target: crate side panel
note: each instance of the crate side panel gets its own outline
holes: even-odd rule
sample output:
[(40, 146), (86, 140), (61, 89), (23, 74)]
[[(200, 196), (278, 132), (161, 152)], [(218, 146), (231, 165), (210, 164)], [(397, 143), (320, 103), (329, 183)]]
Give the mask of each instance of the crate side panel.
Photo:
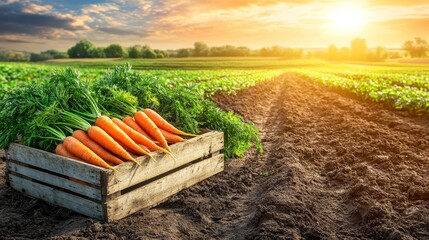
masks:
[(44, 169), (63, 175), (75, 178), (84, 181), (88, 182), (95, 185), (100, 185), (101, 172), (105, 170), (104, 169), (88, 164), (74, 160), (41, 150), (18, 144), (12, 143), (14, 144), (10, 144), (7, 154), (8, 159), (11, 159), (23, 163)]
[(223, 154), (220, 154), (187, 167), (141, 187), (107, 202), (107, 209), (108, 221), (117, 220), (129, 215), (141, 209), (157, 205), (159, 203), (163, 202), (166, 198), (207, 178), (224, 170), (224, 158)]
[(157, 161), (154, 161), (146, 157), (136, 159), (141, 163), (142, 167), (138, 167), (136, 164), (130, 163), (122, 164), (114, 168), (118, 171), (107, 173), (107, 182), (108, 186), (107, 191), (108, 195), (129, 187), (179, 167), (200, 158), (208, 156), (223, 149), (224, 141), (223, 132), (209, 132), (181, 143), (176, 143), (171, 146), (172, 152), (177, 159), (175, 161), (169, 156), (163, 153), (156, 152), (152, 154)]
[(101, 203), (97, 203), (87, 199), (68, 193), (62, 191), (58, 189), (34, 182), (17, 176), (9, 173), (9, 180), (10, 186), (16, 190), (24, 193), (31, 196), (62, 207), (72, 210), (83, 215), (98, 219), (103, 219), (102, 207)]
[(44, 172), (28, 167), (17, 164), (13, 162), (9, 161), (8, 168), (9, 172), (14, 172), (28, 177), (32, 179), (52, 185), (61, 188), (66, 189), (71, 191), (94, 199), (101, 200), (102, 198), (100, 189), (89, 186), (75, 182), (65, 178), (60, 177)]

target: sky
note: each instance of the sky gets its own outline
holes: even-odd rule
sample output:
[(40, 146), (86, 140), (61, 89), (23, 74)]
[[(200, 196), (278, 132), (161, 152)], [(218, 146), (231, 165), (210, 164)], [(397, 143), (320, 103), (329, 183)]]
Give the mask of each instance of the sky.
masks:
[(352, 39), (358, 37), (365, 38), (369, 47), (384, 46), (390, 48), (400, 48), (405, 41), (417, 37), (429, 38), (429, 0), (203, 0), (110, 0), (106, 1), (90, 0), (0, 0), (0, 49), (39, 51), (50, 49), (66, 50), (82, 39), (88, 39), (98, 46), (106, 46), (112, 43), (117, 43), (127, 46), (148, 44), (154, 48), (163, 49), (191, 48), (196, 41), (204, 41), (210, 46), (219, 46), (229, 44), (239, 46), (247, 46), (254, 49), (274, 45), (298, 48), (319, 48), (334, 44), (347, 47)]

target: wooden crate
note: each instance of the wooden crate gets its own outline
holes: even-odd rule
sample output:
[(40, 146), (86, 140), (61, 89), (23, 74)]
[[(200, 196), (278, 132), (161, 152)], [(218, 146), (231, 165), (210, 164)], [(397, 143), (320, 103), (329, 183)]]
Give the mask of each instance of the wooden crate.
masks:
[[(167, 155), (157, 152), (152, 154), (157, 161), (151, 160), (147, 157), (140, 157), (136, 159), (143, 167), (139, 167), (136, 163), (128, 162), (115, 167), (116, 171), (109, 170), (63, 157), (44, 151), (17, 144), (11, 144), (7, 152), (7, 183), (13, 188), (23, 193), (72, 210), (90, 217), (106, 221), (118, 220), (144, 208), (152, 207), (164, 201), (170, 196), (215, 174), (224, 170), (224, 155), (219, 153), (223, 148), (224, 137), (222, 132), (208, 132), (183, 142), (171, 145), (172, 152), (177, 157), (176, 161)], [(69, 178), (78, 179), (73, 181)]]

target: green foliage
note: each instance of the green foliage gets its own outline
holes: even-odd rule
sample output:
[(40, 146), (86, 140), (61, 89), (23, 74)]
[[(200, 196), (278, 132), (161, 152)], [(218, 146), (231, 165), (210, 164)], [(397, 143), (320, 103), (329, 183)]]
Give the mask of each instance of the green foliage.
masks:
[(90, 50), (90, 57), (93, 58), (104, 58), (106, 57), (105, 50), (103, 47), (95, 47)]
[(126, 49), (120, 45), (118, 44), (112, 44), (110, 45), (104, 49), (105, 56), (108, 58), (116, 58), (127, 57), (128, 55), (128, 53)]
[(201, 126), (205, 128), (224, 131), (225, 140), (225, 146), (224, 155), (229, 158), (236, 156), (241, 157), (252, 145), (254, 143), (258, 151), (262, 153), (263, 151), (262, 145), (258, 136), (258, 129), (253, 125), (249, 123), (245, 124), (243, 118), (231, 112), (224, 112), (215, 106), (213, 102), (206, 101), (204, 104), (204, 110), (202, 115), (200, 116)]
[(55, 58), (51, 55), (47, 53), (35, 54), (37, 53), (31, 53), (30, 57), (30, 61), (33, 62), (45, 61), (51, 59)]
[(183, 48), (185, 49), (179, 49), (177, 52), (176, 57), (180, 58), (189, 57), (192, 55), (192, 51), (189, 49)]
[(193, 56), (200, 57), (208, 56), (210, 52), (210, 48), (209, 47), (206, 43), (202, 42), (196, 42), (195, 41), (194, 46)]
[(386, 102), (393, 107), (399, 109), (404, 109), (416, 112), (429, 112), (429, 72), (420, 71), (413, 73), (408, 71), (404, 72), (394, 73), (395, 68), (375, 68), (371, 69), (367, 67), (356, 67), (352, 68), (341, 65), (342, 66), (327, 68), (320, 68), (304, 70), (297, 70), (298, 74), (329, 86), (352, 92), (374, 101)]
[(24, 51), (6, 50), (0, 50), (0, 61), (15, 62), (28, 62), (30, 59), (30, 53)]
[(146, 58), (156, 58), (157, 56), (155, 52), (148, 46), (144, 46), (142, 49), (141, 53), (141, 57)]
[(0, 124), (0, 148), (6, 148), (10, 142), (14, 142), (18, 139), (16, 138), (25, 139), (30, 128), (29, 124), (33, 116), (35, 116), (43, 111), (55, 101), (55, 97), (52, 97), (53, 87), (45, 83), (40, 83), (33, 81), (23, 83), (20, 87), (12, 88), (6, 94), (0, 95), (0, 122), (3, 124)]
[(93, 43), (86, 39), (79, 41), (76, 45), (70, 48), (67, 52), (70, 58), (91, 58), (92, 56), (91, 54), (95, 47), (95, 46)]
[(141, 57), (142, 47), (139, 45), (135, 45), (131, 47), (130, 47), (128, 51), (129, 55), (129, 58), (137, 58)]

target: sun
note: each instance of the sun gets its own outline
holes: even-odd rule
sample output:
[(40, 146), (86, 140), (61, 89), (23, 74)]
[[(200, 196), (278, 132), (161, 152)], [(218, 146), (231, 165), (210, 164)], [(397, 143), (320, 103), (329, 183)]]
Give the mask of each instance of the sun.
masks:
[(330, 11), (328, 12), (327, 17), (329, 20), (329, 27), (334, 30), (350, 31), (354, 31), (358, 30), (363, 27), (366, 23), (367, 18), (365, 12), (362, 8), (358, 6), (348, 5), (344, 5), (335, 7)]

